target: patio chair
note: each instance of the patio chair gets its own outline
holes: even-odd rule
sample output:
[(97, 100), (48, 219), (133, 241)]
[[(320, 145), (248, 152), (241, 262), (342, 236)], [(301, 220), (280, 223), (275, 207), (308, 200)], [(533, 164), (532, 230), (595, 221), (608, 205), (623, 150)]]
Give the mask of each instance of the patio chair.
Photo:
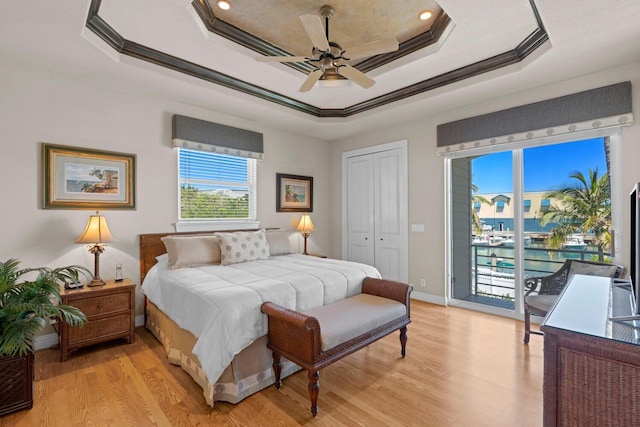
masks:
[(524, 319), (525, 323), (524, 344), (528, 343), (530, 338), (530, 334), (544, 335), (538, 331), (532, 331), (530, 325), (530, 316), (533, 315), (544, 317), (553, 305), (561, 292), (572, 277), (577, 274), (617, 278), (621, 277), (624, 273), (624, 267), (616, 264), (595, 262), (576, 260), (566, 260), (562, 267), (556, 272), (547, 276), (526, 278), (524, 284), (526, 291), (524, 298)]

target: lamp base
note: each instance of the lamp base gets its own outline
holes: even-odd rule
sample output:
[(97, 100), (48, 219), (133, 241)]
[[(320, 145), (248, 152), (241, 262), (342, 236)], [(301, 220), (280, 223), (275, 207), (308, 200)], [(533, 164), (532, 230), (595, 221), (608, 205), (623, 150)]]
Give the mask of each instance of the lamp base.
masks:
[(94, 278), (92, 281), (87, 284), (87, 286), (92, 287), (103, 286), (107, 283), (105, 281), (99, 278)]

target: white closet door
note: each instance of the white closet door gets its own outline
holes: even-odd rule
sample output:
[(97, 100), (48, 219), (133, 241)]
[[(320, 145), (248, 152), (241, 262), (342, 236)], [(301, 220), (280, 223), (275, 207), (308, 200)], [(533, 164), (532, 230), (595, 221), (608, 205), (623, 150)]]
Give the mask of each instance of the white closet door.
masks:
[(366, 155), (348, 158), (347, 190), (348, 210), (347, 216), (348, 224), (348, 249), (347, 260), (364, 263), (370, 265), (375, 265), (374, 244), (374, 170), (374, 160), (372, 155)]
[(373, 154), (374, 162), (374, 199), (375, 261), (375, 266), (384, 278), (399, 280), (402, 276), (403, 258), (403, 233), (402, 226), (404, 222), (401, 217), (401, 197), (403, 193), (400, 182), (401, 166), (401, 151), (396, 149)]

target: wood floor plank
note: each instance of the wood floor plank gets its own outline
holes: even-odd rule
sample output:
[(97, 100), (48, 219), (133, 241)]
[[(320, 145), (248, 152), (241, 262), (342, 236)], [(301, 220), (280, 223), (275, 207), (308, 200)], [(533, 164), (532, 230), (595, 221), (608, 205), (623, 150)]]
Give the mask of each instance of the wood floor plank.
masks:
[(36, 352), (35, 402), (33, 409), (20, 411), (0, 418), (0, 426), (188, 426), (205, 425), (228, 426), (291, 426), (312, 424), (318, 426), (499, 426), (539, 426), (542, 422), (542, 386), (543, 368), (542, 337), (533, 336), (529, 346), (522, 344), (523, 322), (460, 309), (412, 301), (412, 322), (409, 326), (406, 359), (399, 356), (399, 338), (395, 333), (320, 371), (319, 413), (315, 420), (310, 414), (306, 371), (301, 371), (284, 379), (281, 391), (272, 386), (236, 404), (217, 402), (214, 408), (208, 407), (198, 385), (180, 368), (169, 364), (161, 344), (144, 328), (136, 328), (136, 343), (128, 345), (120, 342), (107, 343), (73, 352), (68, 361), (62, 363), (56, 348)]

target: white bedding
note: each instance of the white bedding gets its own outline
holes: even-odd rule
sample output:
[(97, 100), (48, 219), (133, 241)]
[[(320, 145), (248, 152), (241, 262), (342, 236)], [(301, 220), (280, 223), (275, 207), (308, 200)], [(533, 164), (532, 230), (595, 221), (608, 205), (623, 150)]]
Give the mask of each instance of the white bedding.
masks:
[(301, 312), (360, 293), (364, 277), (381, 277), (374, 267), (359, 263), (294, 254), (224, 266), (207, 266), (169, 270), (165, 256), (148, 272), (142, 286), (143, 293), (178, 325), (194, 334), (198, 338), (193, 352), (199, 359), (204, 372), (211, 383), (215, 383), (236, 354), (266, 332), (266, 315), (261, 314), (260, 307), (266, 300)]

